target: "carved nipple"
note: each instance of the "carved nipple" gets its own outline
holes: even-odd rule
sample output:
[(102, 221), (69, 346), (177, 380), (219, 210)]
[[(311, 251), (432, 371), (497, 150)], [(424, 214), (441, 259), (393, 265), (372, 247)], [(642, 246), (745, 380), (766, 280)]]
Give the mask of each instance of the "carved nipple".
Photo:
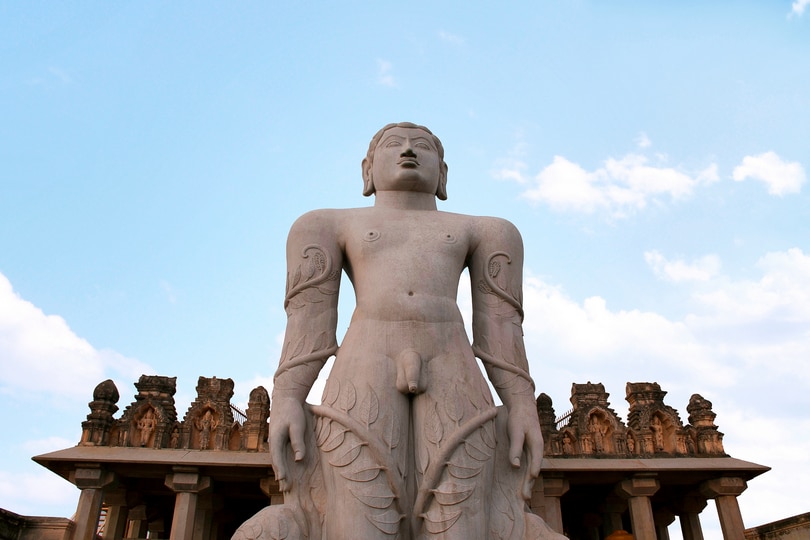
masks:
[(422, 360), (419, 354), (412, 349), (407, 349), (400, 354), (396, 359), (397, 371), (397, 377), (396, 384), (398, 391), (404, 394), (418, 394), (424, 392), (425, 388), (421, 378), (422, 364)]

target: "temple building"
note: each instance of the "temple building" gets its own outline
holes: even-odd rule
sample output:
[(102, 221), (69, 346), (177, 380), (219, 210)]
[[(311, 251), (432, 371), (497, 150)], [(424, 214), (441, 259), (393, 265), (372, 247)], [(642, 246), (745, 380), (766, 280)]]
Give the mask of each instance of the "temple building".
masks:
[[(143, 375), (137, 383), (135, 399), (117, 419), (119, 392), (111, 380), (96, 386), (78, 446), (38, 456), (34, 460), (77, 486), (81, 491), (75, 519), (59, 521), (17, 538), (75, 539), (162, 538), (197, 540), (229, 538), (239, 525), (266, 505), (282, 503), (266, 446), (270, 400), (263, 386), (252, 390), (245, 412), (232, 405), (233, 380), (199, 377), (196, 399), (179, 419), (174, 399), (176, 378)], [(530, 505), (553, 529), (577, 540), (616, 538), (625, 530), (638, 540), (669, 540), (669, 527), (678, 519), (684, 540), (703, 540), (699, 515), (712, 503), (718, 513), (725, 540), (769, 538), (752, 529), (746, 533), (737, 500), (750, 480), (770, 469), (726, 455), (711, 403), (695, 393), (686, 406), (687, 424), (675, 409), (663, 403), (666, 394), (657, 383), (627, 383), (625, 398), (629, 405), (625, 423), (611, 407), (603, 384), (573, 384), (571, 396), (572, 408), (558, 417), (549, 396), (541, 393), (536, 402), (545, 442), (541, 479), (536, 483)]]

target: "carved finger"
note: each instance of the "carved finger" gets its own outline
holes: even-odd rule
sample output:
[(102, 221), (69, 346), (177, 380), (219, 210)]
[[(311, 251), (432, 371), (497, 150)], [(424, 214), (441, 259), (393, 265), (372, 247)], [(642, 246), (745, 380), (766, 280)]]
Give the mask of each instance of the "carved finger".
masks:
[(287, 478), (287, 472), (285, 464), (284, 447), (286, 442), (283, 437), (279, 437), (271, 437), (271, 453), (272, 465), (276, 479), (279, 483), (280, 488), (282, 492), (289, 491), (289, 486), (286, 480)]
[(304, 431), (304, 422), (293, 421), (290, 426), (289, 431), (290, 441), (292, 448), (295, 462), (299, 462), (304, 458), (305, 454)]
[(511, 430), (514, 432), (510, 434), (510, 449), (509, 456), (511, 465), (515, 468), (520, 468), (520, 456), (521, 456), (525, 439), (525, 433), (521, 430)]

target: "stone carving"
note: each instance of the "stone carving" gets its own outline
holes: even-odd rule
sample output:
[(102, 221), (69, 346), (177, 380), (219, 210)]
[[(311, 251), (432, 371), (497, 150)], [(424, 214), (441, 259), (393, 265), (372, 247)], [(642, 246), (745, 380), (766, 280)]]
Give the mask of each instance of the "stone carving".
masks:
[(702, 454), (725, 455), (722, 440), (724, 435), (719, 432), (717, 426), (713, 423), (716, 415), (712, 410), (712, 403), (698, 394), (693, 394), (687, 406), (688, 418), (690, 430), (686, 438), (686, 443), (688, 447), (693, 448), (697, 447), (697, 451)]
[(628, 383), (626, 390), (630, 408), (627, 427), (609, 405), (603, 384), (589, 384), (573, 384), (571, 400), (574, 408), (556, 420), (551, 398), (545, 394), (540, 395), (536, 402), (545, 444), (545, 454), (554, 457), (657, 457), (723, 455), (722, 435), (714, 424), (715, 413), (711, 410), (711, 403), (695, 393), (687, 406), (690, 425), (682, 426), (677, 410), (664, 404), (663, 399), (666, 394), (657, 383)]
[(175, 405), (176, 378), (143, 374), (135, 385), (138, 391), (132, 404), (127, 407), (119, 420), (113, 419), (120, 394), (111, 379), (100, 383), (94, 391), (94, 399), (89, 405), (91, 412), (82, 424), (82, 438), (79, 444), (85, 446), (131, 446), (148, 448), (267, 451), (269, 396), (263, 387), (255, 388), (250, 395), (247, 414), (243, 415), (244, 427), (234, 420), (230, 399), (233, 394), (233, 380), (201, 377), (198, 381), (197, 398), (191, 405), (183, 421), (178, 421)]
[(140, 419), (136, 422), (140, 435), (140, 446), (144, 447), (148, 445), (152, 439), (152, 435), (154, 434), (157, 423), (153, 407), (147, 407)]
[(114, 427), (114, 436), (111, 436), (111, 446), (139, 446), (153, 448), (165, 448), (169, 442), (170, 431), (176, 421), (177, 417), (174, 401), (174, 395), (176, 391), (176, 378), (170, 377), (142, 375), (135, 385), (138, 392), (135, 396), (135, 401), (125, 409), (121, 419), (117, 421)]
[(254, 451), (267, 451), (268, 426), (267, 423), (269, 417), (270, 399), (267, 390), (261, 386), (253, 390), (250, 394), (246, 415), (247, 419), (243, 426), (241, 447), (247, 450)]
[(233, 394), (234, 383), (232, 379), (220, 379), (216, 377), (209, 378), (200, 376), (198, 380), (197, 389), (197, 398), (191, 405), (186, 413), (183, 423), (183, 448), (206, 450), (224, 450), (231, 449), (231, 442), (230, 433), (233, 428), (234, 421), (230, 401)]
[[(270, 447), (275, 474), (285, 495), (284, 504), (266, 508), (239, 529), (233, 538), (410, 538), (561, 538), (538, 517), (524, 510), (539, 471), (543, 445), (522, 337), (522, 243), (516, 228), (505, 220), (438, 212), (435, 198), (446, 199), (446, 169), (441, 142), (425, 127), (406, 123), (387, 125), (374, 136), (362, 165), (365, 195), (375, 195), (374, 207), (343, 210), (316, 210), (299, 218), (290, 231), (287, 248), (288, 273), (285, 303), (288, 321), (283, 351), (275, 377), (270, 423)], [(342, 270), (350, 277), (356, 294), (356, 309), (339, 351), (336, 338), (337, 302)], [(455, 299), (461, 271), (469, 267), (473, 298), (473, 345), (469, 342)], [(319, 406), (303, 402), (327, 358), (337, 355)], [(505, 405), (496, 408), (474, 357), (481, 359), (492, 383)]]
[(104, 446), (109, 444), (110, 429), (114, 424), (113, 414), (118, 410), (117, 403), (120, 397), (117, 388), (112, 380), (108, 379), (97, 385), (93, 393), (93, 401), (88, 404), (91, 410), (86, 421), (82, 423), (82, 437), (80, 445), (89, 446)]

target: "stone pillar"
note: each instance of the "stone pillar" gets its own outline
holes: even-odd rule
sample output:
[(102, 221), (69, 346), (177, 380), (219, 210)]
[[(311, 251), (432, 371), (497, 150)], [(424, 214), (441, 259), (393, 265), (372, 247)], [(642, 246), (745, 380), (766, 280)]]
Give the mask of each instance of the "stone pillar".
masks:
[(699, 518), (699, 514), (706, 506), (706, 500), (702, 498), (690, 496), (685, 498), (680, 504), (678, 509), (679, 517), (683, 540), (704, 540), (702, 529)]
[(283, 495), (280, 490), (279, 485), (275, 478), (268, 476), (260, 480), (260, 488), (265, 495), (270, 499), (270, 505), (284, 504)]
[(623, 481), (616, 487), (616, 493), (627, 499), (631, 517), (632, 531), (635, 540), (656, 540), (656, 531), (650, 497), (658, 491), (660, 485), (655, 475), (643, 475), (639, 474)]
[(668, 510), (664, 509), (660, 509), (653, 512), (658, 540), (670, 540), (669, 531), (668, 529), (669, 525), (673, 523), (675, 519), (675, 514)]
[(603, 535), (606, 537), (616, 531), (620, 531), (624, 529), (622, 518), (622, 514), (627, 510), (627, 504), (626, 500), (615, 495), (609, 495), (605, 500), (602, 508), (604, 516), (603, 523)]
[(721, 477), (704, 482), (701, 486), (700, 491), (705, 497), (715, 499), (724, 540), (735, 540), (744, 538), (745, 529), (738, 503), (737, 498), (748, 486), (742, 478), (734, 477)]
[(104, 488), (114, 481), (113, 473), (103, 470), (99, 464), (84, 464), (71, 474), (71, 480), (81, 491), (76, 513), (73, 540), (95, 540), (100, 516)]
[(560, 498), (570, 489), (569, 481), (560, 475), (542, 476), (540, 480), (542, 485), (543, 498), (539, 505), (543, 507), (543, 511), (541, 515), (548, 525), (556, 532), (563, 534), (563, 525)]
[(173, 468), (174, 472), (166, 476), (165, 485), (176, 493), (175, 504), (170, 535), (170, 540), (190, 540), (194, 539), (195, 519), (197, 511), (199, 494), (208, 490), (212, 485), (209, 477), (200, 475), (196, 467), (178, 467)]
[(129, 521), (127, 529), (126, 538), (131, 539), (141, 539), (146, 538), (148, 530), (148, 525), (146, 509), (145, 505), (141, 504), (130, 509), (128, 515), (128, 519)]
[(126, 491), (120, 488), (109, 491), (105, 491), (103, 499), (108, 508), (105, 528), (102, 535), (102, 540), (116, 540), (124, 537), (126, 530), (128, 515), (128, 510), (126, 498)]

